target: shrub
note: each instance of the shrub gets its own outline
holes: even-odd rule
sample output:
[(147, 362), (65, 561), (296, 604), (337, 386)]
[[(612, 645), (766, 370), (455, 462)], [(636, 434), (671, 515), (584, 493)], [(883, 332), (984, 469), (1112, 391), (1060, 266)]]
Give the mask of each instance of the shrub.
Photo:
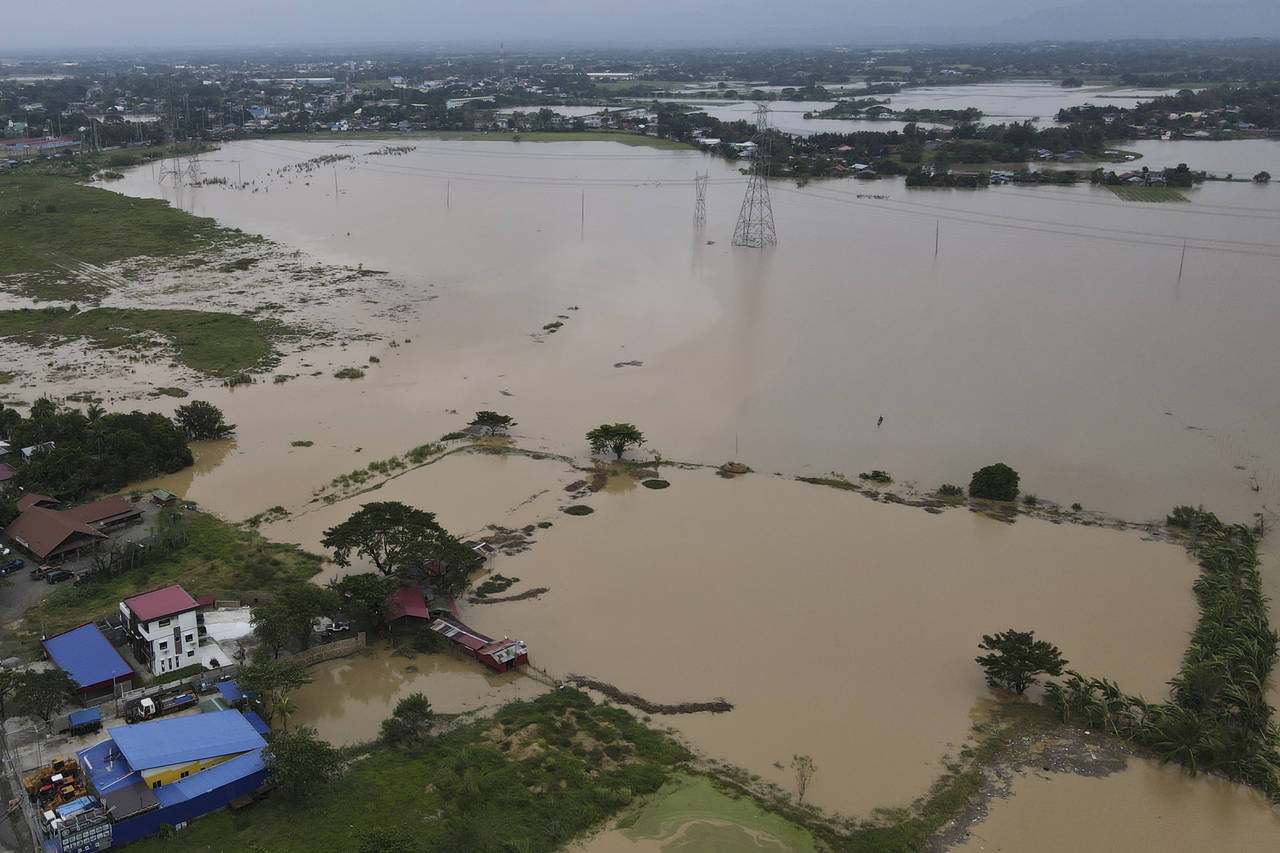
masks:
[(864, 472), (859, 474), (860, 479), (882, 484), (892, 483), (892, 478), (888, 473), (879, 469), (873, 469), (870, 473)]
[(943, 483), (937, 490), (938, 496), (951, 497), (962, 497), (964, 493), (962, 488), (956, 485), (948, 483)]
[(1083, 507), (1079, 502), (1074, 502), (1071, 506), (1072, 511), (1077, 512), (1082, 511)]
[(1033, 494), (1028, 494), (1023, 497), (1023, 502), (1026, 506), (1033, 507), (1038, 506), (1038, 497)]
[(335, 378), (344, 379), (355, 379), (362, 378), (366, 375), (363, 370), (355, 367), (344, 367), (334, 374)]
[(970, 497), (1001, 501), (1013, 501), (1017, 499), (1020, 477), (1016, 471), (1004, 463), (996, 463), (984, 467), (973, 474), (969, 487)]

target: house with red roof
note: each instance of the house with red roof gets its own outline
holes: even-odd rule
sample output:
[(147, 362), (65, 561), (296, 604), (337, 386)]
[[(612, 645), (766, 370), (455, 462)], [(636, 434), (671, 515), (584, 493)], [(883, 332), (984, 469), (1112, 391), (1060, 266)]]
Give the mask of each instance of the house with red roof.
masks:
[(10, 540), (39, 560), (43, 561), (73, 557), (86, 550), (90, 550), (107, 538), (107, 531), (141, 520), (142, 511), (123, 497), (111, 497), (66, 510), (57, 511), (58, 502), (53, 498), (36, 493), (28, 493), (19, 498), (17, 505), (20, 515), (3, 531)]
[(135, 654), (154, 674), (158, 675), (200, 662), (198, 658), (201, 619), (198, 602), (179, 585), (175, 584), (126, 598), (120, 604), (120, 611)]

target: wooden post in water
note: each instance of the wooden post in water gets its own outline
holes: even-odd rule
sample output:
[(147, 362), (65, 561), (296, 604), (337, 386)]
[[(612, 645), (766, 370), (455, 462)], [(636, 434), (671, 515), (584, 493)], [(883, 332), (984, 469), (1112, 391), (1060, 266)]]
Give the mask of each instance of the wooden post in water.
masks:
[(451, 180), (447, 180), (446, 189), (446, 210), (450, 209), (451, 201)]
[(936, 220), (935, 227), (935, 251), (934, 260), (936, 261), (939, 253), (940, 235), (940, 220)]
[(580, 239), (585, 239), (585, 188), (581, 190), (581, 201), (580, 224)]
[(1182, 280), (1187, 245), (1187, 241), (1184, 239), (1181, 252), (1180, 263), (1178, 273), (1177, 283), (1180, 284)]

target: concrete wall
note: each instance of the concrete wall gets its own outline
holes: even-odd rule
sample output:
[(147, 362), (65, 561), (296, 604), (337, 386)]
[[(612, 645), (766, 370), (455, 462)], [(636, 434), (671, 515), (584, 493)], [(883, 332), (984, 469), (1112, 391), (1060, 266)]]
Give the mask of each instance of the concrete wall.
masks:
[(346, 639), (317, 646), (294, 655), (291, 660), (303, 666), (310, 666), (328, 660), (353, 654), (365, 646), (365, 632), (359, 632), (356, 636)]

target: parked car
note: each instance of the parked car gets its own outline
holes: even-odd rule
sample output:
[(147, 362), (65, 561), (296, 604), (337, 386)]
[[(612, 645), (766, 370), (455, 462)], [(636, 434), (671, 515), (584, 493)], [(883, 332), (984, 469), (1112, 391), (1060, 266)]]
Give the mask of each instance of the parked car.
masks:
[(346, 620), (335, 620), (325, 629), (330, 633), (341, 633), (350, 630), (350, 623)]
[(54, 571), (57, 567), (49, 564), (42, 564), (31, 570), (29, 575), (32, 580), (40, 580), (45, 578), (50, 572)]
[(7, 575), (20, 569), (25, 565), (25, 561), (19, 558), (11, 560), (0, 566), (0, 574), (4, 574)]
[(52, 585), (67, 580), (73, 579), (77, 576), (73, 572), (63, 569), (55, 569), (47, 574), (45, 577), (46, 582)]

